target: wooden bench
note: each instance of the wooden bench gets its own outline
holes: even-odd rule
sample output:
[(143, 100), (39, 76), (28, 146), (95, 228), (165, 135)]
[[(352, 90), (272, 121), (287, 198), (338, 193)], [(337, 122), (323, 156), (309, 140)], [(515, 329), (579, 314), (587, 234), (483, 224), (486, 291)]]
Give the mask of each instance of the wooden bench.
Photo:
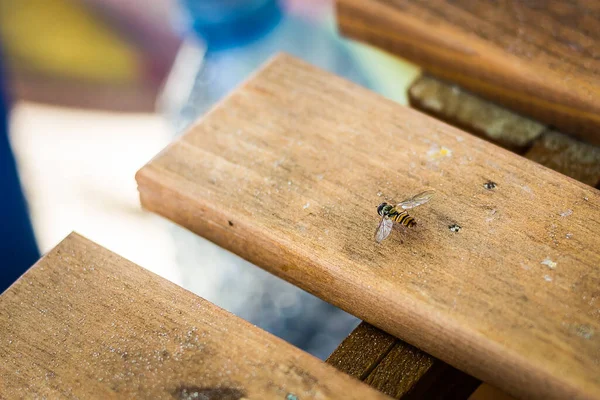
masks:
[[(193, 128), (138, 172), (137, 179), (143, 207), (162, 215), (461, 370), (517, 396), (532, 398), (599, 397), (599, 358), (596, 288), (600, 281), (599, 252), (598, 191), (510, 153), (287, 56), (279, 56), (203, 118)], [(426, 186), (438, 190), (433, 202), (414, 211), (420, 225), (409, 233), (396, 233), (381, 246), (372, 240), (378, 220), (376, 208), (379, 203), (415, 193)]]
[[(285, 56), (278, 58), (203, 119), (200, 124), (142, 169), (137, 176), (143, 205), (208, 238), (272, 272), (393, 334), (363, 322), (326, 361), (394, 398), (467, 398), (480, 381), (445, 362), (523, 398), (600, 398), (597, 287), (600, 282), (598, 243), (598, 192), (439, 123), (385, 101), (371, 93)], [(501, 14), (489, 4), (390, 1), (338, 0), (339, 23), (344, 33), (408, 57), (442, 80), (427, 75), (414, 82), (409, 93), (412, 106), (592, 186), (599, 183), (598, 143), (597, 68), (590, 56), (589, 38), (568, 36), (580, 27), (596, 35), (584, 13), (550, 0), (548, 11), (510, 1), (497, 7), (513, 7)], [(439, 191), (433, 203), (415, 211), (419, 227), (376, 246), (370, 237), (377, 219), (374, 208), (379, 202), (405, 196), (426, 185)], [(125, 380), (120, 393), (159, 396), (238, 398), (275, 395), (268, 391), (246, 391), (244, 384), (228, 385), (226, 380), (215, 380), (211, 386), (170, 384), (188, 373), (178, 369), (163, 382)], [(42, 274), (39, 265), (0, 299), (0, 323), (13, 310), (54, 301), (20, 289), (26, 277)], [(42, 353), (49, 341), (45, 334), (23, 333), (35, 323), (31, 311), (10, 321), (23, 323), (22, 335), (34, 349), (29, 356), (43, 359), (33, 374), (30, 359), (17, 359), (31, 376), (53, 361)], [(559, 18), (566, 41), (557, 44), (557, 36), (529, 22), (550, 16)], [(53, 390), (81, 390), (81, 372), (62, 371), (69, 379), (52, 386)], [(103, 266), (106, 252), (75, 235), (60, 246), (82, 240)], [(75, 297), (86, 315), (95, 313), (89, 298)], [(83, 280), (78, 293), (99, 290), (97, 282)], [(236, 332), (246, 336), (247, 325), (228, 315)], [(26, 383), (18, 378), (3, 390), (13, 394)], [(152, 326), (150, 314), (139, 319), (138, 333)], [(551, 124), (589, 143), (581, 143), (550, 129)], [(98, 387), (99, 393), (114, 394), (115, 380)], [(2, 369), (0, 377), (13, 379), (22, 368)], [(46, 394), (48, 375), (45, 382), (27, 387)], [(22, 352), (13, 348), (4, 352), (12, 362)], [(538, 119), (526, 118), (478, 95)], [(218, 345), (217, 365), (229, 352)], [(200, 377), (215, 374), (211, 368), (197, 370)], [(227, 314), (219, 310), (202, 321), (212, 327), (211, 316)], [(296, 392), (279, 390), (277, 396), (296, 396)], [(62, 325), (51, 320), (45, 333)], [(73, 279), (69, 267), (59, 279)], [(57, 308), (73, 307), (70, 297)], [(572, 58), (572, 65), (564, 67), (565, 54)], [(357, 384), (339, 381), (350, 391)], [(286, 374), (278, 387), (290, 385)], [(325, 368), (314, 362), (315, 375)], [(254, 354), (251, 345), (239, 354)], [(74, 337), (91, 334), (81, 328)], [(153, 301), (168, 293), (159, 291), (154, 296)], [(283, 354), (300, 351), (282, 347)], [(516, 29), (497, 34), (511, 24)]]

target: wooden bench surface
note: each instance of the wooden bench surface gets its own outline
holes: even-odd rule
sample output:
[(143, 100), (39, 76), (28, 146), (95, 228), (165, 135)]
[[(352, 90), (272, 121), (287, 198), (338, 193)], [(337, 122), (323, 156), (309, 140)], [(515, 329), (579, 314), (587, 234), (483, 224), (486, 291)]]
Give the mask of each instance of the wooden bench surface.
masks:
[[(600, 325), (599, 321), (600, 247), (600, 192), (440, 122), (283, 54), (275, 59), (139, 171), (136, 177), (143, 206), (168, 218), (372, 324), (481, 379), (514, 394), (537, 398), (600, 397)], [(406, 233), (394, 232), (388, 240), (378, 245), (372, 237), (379, 220), (376, 209), (379, 202), (411, 195), (427, 187), (438, 191), (431, 203), (411, 211), (420, 224)]]
[(596, 144), (600, 144), (600, 29), (600, 7), (598, 2), (588, 1), (567, 2), (558, 0), (536, 1), (509, 0), (505, 1), (463, 0), (452, 1), (434, 0), (336, 0), (339, 27), (343, 34), (387, 50), (415, 62), (433, 74), (489, 98), (517, 111)]
[(252, 399), (301, 400), (308, 399), (384, 399), (389, 398), (311, 356), (181, 288), (120, 257), (76, 234), (72, 234), (46, 255), (0, 297), (0, 398), (116, 398), (233, 400)]

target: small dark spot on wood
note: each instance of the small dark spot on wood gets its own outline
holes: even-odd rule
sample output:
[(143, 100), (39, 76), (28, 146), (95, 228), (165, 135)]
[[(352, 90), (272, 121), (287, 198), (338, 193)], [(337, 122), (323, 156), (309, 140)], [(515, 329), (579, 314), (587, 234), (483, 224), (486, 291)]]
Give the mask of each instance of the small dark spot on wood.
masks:
[(496, 183), (492, 181), (489, 181), (483, 184), (484, 188), (488, 190), (492, 190), (496, 188), (497, 186), (497, 184)]
[(233, 388), (204, 388), (193, 386), (181, 386), (175, 390), (174, 394), (177, 399), (184, 400), (238, 400), (246, 396), (245, 392), (239, 389)]
[(457, 224), (452, 224), (448, 227), (451, 232), (459, 232), (461, 230), (461, 226), (460, 226)]
[(233, 222), (229, 220), (228, 222), (229, 226), (234, 226)]

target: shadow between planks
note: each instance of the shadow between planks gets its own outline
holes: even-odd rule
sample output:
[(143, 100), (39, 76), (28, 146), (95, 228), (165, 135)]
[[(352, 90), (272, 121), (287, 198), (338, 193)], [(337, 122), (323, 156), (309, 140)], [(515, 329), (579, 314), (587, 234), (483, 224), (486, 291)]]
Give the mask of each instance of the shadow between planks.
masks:
[[(599, 192), (472, 136), (288, 56), (280, 54), (138, 172), (136, 176), (143, 206), (205, 237), (277, 275), (463, 371), (516, 396), (531, 398), (600, 398), (600, 330), (598, 300), (600, 249)], [(380, 246), (372, 238), (378, 222), (377, 205), (383, 201), (396, 202), (425, 188), (434, 188), (437, 194), (431, 202), (410, 212), (419, 222), (415, 229), (395, 233)]]

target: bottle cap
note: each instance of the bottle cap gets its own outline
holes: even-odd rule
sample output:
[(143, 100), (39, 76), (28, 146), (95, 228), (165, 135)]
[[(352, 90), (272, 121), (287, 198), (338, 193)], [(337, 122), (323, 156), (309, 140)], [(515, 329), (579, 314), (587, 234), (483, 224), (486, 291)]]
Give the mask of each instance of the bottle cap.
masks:
[(192, 29), (194, 33), (203, 39), (206, 43), (208, 51), (214, 51), (243, 45), (264, 36), (277, 24), (281, 17), (281, 10), (276, 0), (180, 0), (188, 27)]

